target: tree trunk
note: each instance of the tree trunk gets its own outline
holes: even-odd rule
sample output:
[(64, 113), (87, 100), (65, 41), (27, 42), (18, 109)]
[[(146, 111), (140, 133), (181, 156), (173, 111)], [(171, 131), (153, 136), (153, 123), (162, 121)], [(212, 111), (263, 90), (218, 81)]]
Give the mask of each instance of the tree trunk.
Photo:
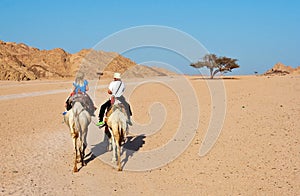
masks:
[(213, 79), (213, 68), (210, 68), (210, 79)]
[(213, 78), (219, 71), (220, 73), (220, 70), (218, 69), (214, 71), (212, 75)]

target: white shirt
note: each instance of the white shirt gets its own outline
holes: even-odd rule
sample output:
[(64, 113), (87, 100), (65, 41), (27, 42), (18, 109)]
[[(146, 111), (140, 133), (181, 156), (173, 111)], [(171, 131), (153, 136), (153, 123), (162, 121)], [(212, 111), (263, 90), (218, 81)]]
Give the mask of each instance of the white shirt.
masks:
[[(109, 85), (109, 89), (112, 93), (112, 97), (113, 96), (117, 98), (123, 95), (125, 89), (125, 85), (124, 82), (123, 82), (119, 80), (115, 81), (112, 81)], [(115, 104), (120, 103), (118, 100), (115, 100)]]

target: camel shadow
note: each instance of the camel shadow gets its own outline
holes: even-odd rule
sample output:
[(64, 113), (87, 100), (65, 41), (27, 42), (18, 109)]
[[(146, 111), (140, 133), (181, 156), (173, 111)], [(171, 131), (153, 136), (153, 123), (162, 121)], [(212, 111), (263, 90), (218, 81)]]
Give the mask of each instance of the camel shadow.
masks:
[(136, 152), (145, 144), (145, 140), (143, 140), (147, 137), (143, 134), (142, 135), (134, 136), (128, 136), (126, 141), (123, 145), (121, 157), (124, 153), (125, 154), (125, 158), (121, 161), (122, 167), (123, 168), (126, 164), (128, 162), (129, 158), (133, 156), (135, 152)]
[[(135, 152), (137, 152), (145, 143), (144, 139), (147, 137), (143, 134), (142, 135), (134, 136), (127, 136), (126, 142), (122, 145), (121, 156), (125, 155), (125, 158), (121, 161), (122, 167), (123, 168), (126, 164), (128, 162), (129, 158), (133, 156)], [(86, 165), (92, 161), (99, 156), (100, 156), (110, 151), (106, 150), (108, 149), (109, 141), (108, 143), (107, 135), (103, 140), (103, 141), (97, 144), (92, 146), (89, 153), (85, 155), (85, 163)]]
[(103, 154), (108, 152), (107, 148), (109, 144), (108, 140), (105, 137), (104, 140), (101, 142), (95, 145), (92, 145), (92, 148), (91, 148), (89, 153), (85, 155), (85, 163), (87, 164), (92, 161), (99, 156), (101, 156)]

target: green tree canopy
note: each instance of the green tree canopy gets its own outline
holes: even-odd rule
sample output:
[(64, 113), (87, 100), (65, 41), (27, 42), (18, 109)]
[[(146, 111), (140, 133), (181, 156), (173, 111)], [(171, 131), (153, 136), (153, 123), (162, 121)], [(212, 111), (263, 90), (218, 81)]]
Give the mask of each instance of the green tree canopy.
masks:
[(233, 70), (231, 69), (239, 68), (239, 65), (236, 63), (237, 59), (234, 59), (226, 57), (218, 57), (214, 54), (206, 54), (202, 59), (202, 61), (199, 61), (195, 63), (189, 64), (193, 67), (198, 68), (207, 67), (210, 71), (210, 76), (211, 80), (217, 73), (225, 73), (230, 72)]

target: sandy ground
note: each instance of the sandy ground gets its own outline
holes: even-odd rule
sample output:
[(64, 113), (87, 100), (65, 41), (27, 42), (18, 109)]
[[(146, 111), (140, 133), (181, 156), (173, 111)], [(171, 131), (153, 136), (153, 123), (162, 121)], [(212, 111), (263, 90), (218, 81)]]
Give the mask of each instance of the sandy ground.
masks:
[[(0, 106), (1, 110), (0, 133), (1, 160), (0, 173), (0, 195), (142, 195), (292, 195), (300, 195), (300, 85), (300, 76), (270, 77), (244, 76), (212, 81), (216, 83), (223, 82), (226, 95), (226, 113), (222, 130), (213, 147), (205, 156), (199, 156), (199, 150), (207, 132), (214, 108), (207, 80), (195, 76), (189, 77), (185, 85), (177, 78), (159, 78), (147, 83), (143, 80), (128, 80), (126, 95), (132, 106), (134, 126), (130, 127), (131, 137), (125, 147), (132, 150), (130, 155), (124, 149), (122, 158), (124, 171), (118, 172), (106, 159), (111, 157), (111, 152), (103, 152), (103, 131), (95, 127), (96, 118), (91, 122), (88, 143), (89, 147), (88, 152), (92, 151), (95, 156), (86, 157), (87, 165), (77, 173), (72, 173), (73, 151), (72, 143), (68, 128), (62, 121), (63, 103), (71, 87), (71, 81), (0, 82)], [(93, 95), (95, 102), (98, 106), (107, 99), (105, 87), (109, 81), (101, 81)], [(169, 159), (164, 150), (171, 143), (175, 144), (172, 152), (179, 152)], [(161, 152), (154, 156), (150, 155), (141, 161), (140, 155), (148, 152)], [(181, 140), (174, 136), (178, 130), (186, 134)], [(184, 90), (189, 88), (193, 89), (194, 97)], [(157, 163), (160, 167), (154, 167), (149, 163)], [(181, 95), (189, 101), (180, 100)], [(181, 128), (182, 120), (187, 121)], [(140, 143), (133, 143), (138, 139)], [(183, 143), (188, 145), (183, 148)], [(195, 97), (196, 103), (192, 101)]]

